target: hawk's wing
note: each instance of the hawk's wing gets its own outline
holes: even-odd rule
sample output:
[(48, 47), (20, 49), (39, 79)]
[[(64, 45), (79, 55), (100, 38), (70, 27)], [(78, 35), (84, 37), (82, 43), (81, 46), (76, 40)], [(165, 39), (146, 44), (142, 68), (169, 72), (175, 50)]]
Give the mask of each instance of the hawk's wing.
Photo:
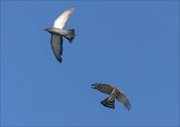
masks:
[(131, 108), (131, 105), (125, 94), (119, 91), (117, 94), (117, 95), (116, 99), (122, 103), (128, 110)]
[(92, 84), (92, 88), (97, 90), (103, 93), (110, 94), (112, 93), (110, 92), (112, 92), (114, 88), (111, 86), (107, 84), (95, 83), (96, 84)]
[(60, 15), (54, 22), (53, 27), (57, 28), (64, 29), (67, 23), (70, 18), (70, 17), (74, 10), (74, 8), (71, 8), (67, 10)]
[(53, 34), (52, 33), (51, 40), (51, 46), (54, 54), (56, 58), (59, 62), (62, 62), (62, 58), (61, 57), (63, 51), (62, 44), (63, 46), (63, 41), (62, 36), (57, 35)]

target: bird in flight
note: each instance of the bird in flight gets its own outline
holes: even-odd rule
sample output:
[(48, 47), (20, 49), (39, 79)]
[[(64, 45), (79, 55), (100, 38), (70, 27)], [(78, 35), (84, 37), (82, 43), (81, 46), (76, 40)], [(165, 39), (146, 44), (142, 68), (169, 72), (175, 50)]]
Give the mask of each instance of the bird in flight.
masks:
[(53, 52), (56, 58), (60, 63), (62, 62), (62, 58), (61, 57), (63, 53), (63, 46), (62, 48), (63, 42), (63, 37), (65, 37), (69, 42), (70, 43), (72, 42), (75, 36), (75, 30), (73, 29), (66, 30), (65, 28), (74, 10), (74, 8), (71, 8), (65, 11), (55, 20), (52, 28), (46, 28), (45, 31), (48, 31), (51, 35), (51, 39), (50, 41)]
[(95, 83), (94, 85), (93, 83), (91, 88), (95, 89), (103, 93), (105, 93), (109, 95), (111, 95), (102, 101), (101, 100), (101, 104), (109, 108), (113, 108), (114, 110), (115, 106), (115, 99), (117, 99), (121, 104), (125, 106), (127, 110), (130, 110), (131, 106), (131, 105), (125, 94), (118, 88), (116, 87), (112, 87), (111, 85), (99, 83)]

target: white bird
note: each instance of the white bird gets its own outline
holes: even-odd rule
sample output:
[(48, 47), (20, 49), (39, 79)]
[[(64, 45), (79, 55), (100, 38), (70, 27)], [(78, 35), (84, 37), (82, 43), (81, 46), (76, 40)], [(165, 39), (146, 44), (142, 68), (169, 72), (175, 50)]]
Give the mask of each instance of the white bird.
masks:
[(63, 46), (62, 48), (63, 42), (63, 38), (61, 37), (64, 37), (71, 43), (73, 40), (75, 36), (75, 30), (73, 29), (65, 30), (65, 28), (74, 10), (74, 8), (71, 8), (65, 11), (55, 20), (52, 28), (46, 28), (45, 31), (48, 31), (51, 35), (51, 46), (54, 54), (56, 58), (59, 62), (62, 62), (62, 60), (61, 56), (63, 52)]
[(116, 87), (112, 87), (111, 85), (99, 83), (94, 83), (96, 84), (92, 84), (92, 88), (97, 90), (103, 93), (105, 93), (111, 95), (102, 101), (101, 100), (101, 104), (107, 107), (112, 108), (114, 109), (115, 107), (115, 99), (116, 99), (121, 103), (129, 110), (131, 107), (131, 105), (125, 94), (121, 91), (120, 90), (120, 89)]

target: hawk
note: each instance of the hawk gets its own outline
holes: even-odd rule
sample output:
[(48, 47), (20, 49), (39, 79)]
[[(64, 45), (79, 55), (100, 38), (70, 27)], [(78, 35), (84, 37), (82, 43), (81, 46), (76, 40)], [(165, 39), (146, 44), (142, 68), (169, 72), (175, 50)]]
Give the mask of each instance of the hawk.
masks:
[(51, 35), (51, 46), (54, 54), (57, 60), (61, 63), (62, 61), (61, 55), (63, 54), (63, 46), (62, 48), (63, 42), (63, 37), (65, 37), (69, 42), (70, 43), (72, 42), (75, 36), (75, 30), (73, 29), (66, 30), (65, 28), (70, 18), (72, 13), (73, 13), (74, 9), (75, 8), (71, 8), (69, 9), (64, 12), (55, 20), (52, 28), (48, 28), (44, 29), (44, 30), (49, 32)]
[(95, 83), (94, 85), (93, 83), (91, 88), (95, 89), (103, 93), (105, 93), (109, 95), (111, 95), (102, 101), (101, 100), (101, 104), (109, 108), (113, 108), (114, 110), (115, 106), (115, 99), (116, 99), (122, 104), (126, 107), (127, 110), (130, 110), (131, 106), (131, 105), (125, 94), (118, 88), (116, 87), (112, 87), (111, 85), (99, 83)]

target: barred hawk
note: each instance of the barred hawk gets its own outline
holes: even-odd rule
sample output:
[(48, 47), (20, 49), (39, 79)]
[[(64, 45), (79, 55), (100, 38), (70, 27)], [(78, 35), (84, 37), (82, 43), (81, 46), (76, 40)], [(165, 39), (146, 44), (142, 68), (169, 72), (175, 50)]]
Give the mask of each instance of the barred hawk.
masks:
[(118, 88), (116, 87), (112, 87), (111, 85), (99, 83), (94, 83), (96, 84), (92, 84), (92, 88), (97, 90), (103, 93), (110, 95), (110, 96), (105, 99), (102, 102), (101, 100), (101, 104), (107, 107), (112, 108), (114, 109), (115, 107), (115, 99), (117, 99), (121, 104), (125, 106), (127, 110), (130, 110), (131, 106), (131, 105), (125, 94)]

